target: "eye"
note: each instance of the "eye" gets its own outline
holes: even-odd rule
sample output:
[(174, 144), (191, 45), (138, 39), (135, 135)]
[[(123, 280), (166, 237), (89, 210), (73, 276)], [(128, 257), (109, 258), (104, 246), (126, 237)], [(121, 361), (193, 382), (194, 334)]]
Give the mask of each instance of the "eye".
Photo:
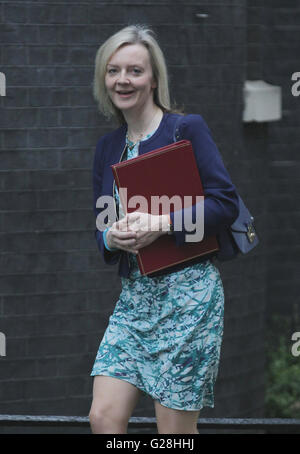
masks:
[(110, 74), (114, 74), (116, 71), (116, 69), (112, 68), (111, 68), (107, 70), (107, 73)]
[(142, 71), (138, 68), (133, 68), (133, 72), (136, 74), (140, 74)]

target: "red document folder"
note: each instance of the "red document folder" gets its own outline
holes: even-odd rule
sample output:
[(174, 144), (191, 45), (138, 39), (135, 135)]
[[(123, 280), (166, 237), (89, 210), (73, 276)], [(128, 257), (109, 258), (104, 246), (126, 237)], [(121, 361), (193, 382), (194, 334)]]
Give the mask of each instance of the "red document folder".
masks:
[[(170, 198), (178, 194), (182, 199), (182, 209), (184, 196), (191, 196), (192, 205), (196, 200), (196, 196), (203, 196), (203, 189), (191, 142), (187, 140), (182, 140), (144, 154), (128, 160), (118, 163), (111, 166), (119, 192), (122, 205), (125, 213), (136, 211), (146, 212), (140, 206), (128, 207), (130, 198), (137, 195), (143, 196), (147, 200), (148, 208), (147, 212), (153, 214), (167, 214), (171, 211), (176, 211), (171, 203), (165, 213), (161, 205), (158, 212), (154, 212), (151, 196), (161, 197), (163, 194)], [(176, 245), (174, 235), (164, 234), (149, 245), (139, 250), (137, 258), (141, 274), (146, 275), (212, 252), (219, 249), (216, 236), (205, 237), (205, 231), (203, 241), (193, 242), (186, 242), (180, 246)], [(125, 199), (120, 192), (120, 188), (127, 188), (127, 195)]]

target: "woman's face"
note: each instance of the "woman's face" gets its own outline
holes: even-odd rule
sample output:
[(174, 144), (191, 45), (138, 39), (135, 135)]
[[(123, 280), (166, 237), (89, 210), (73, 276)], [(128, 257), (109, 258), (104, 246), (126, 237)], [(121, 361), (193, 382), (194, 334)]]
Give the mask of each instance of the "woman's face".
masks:
[(125, 45), (117, 50), (108, 61), (105, 78), (105, 83), (108, 94), (113, 104), (123, 112), (137, 109), (138, 110), (143, 109), (148, 102), (153, 102), (153, 88), (157, 86), (154, 80), (148, 50), (143, 44), (132, 44)]

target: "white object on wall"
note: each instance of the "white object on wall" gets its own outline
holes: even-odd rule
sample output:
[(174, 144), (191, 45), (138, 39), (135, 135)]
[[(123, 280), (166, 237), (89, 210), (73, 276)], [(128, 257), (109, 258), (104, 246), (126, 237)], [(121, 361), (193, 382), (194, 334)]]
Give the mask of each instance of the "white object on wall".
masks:
[(264, 122), (280, 120), (282, 117), (282, 98), (281, 87), (270, 84), (262, 80), (257, 80), (253, 81), (245, 81), (244, 88), (244, 101), (243, 122)]

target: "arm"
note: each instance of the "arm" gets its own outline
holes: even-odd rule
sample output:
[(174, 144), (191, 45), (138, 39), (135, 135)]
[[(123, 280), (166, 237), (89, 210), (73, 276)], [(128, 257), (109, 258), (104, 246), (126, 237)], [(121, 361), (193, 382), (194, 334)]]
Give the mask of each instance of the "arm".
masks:
[[(236, 190), (225, 167), (220, 154), (212, 138), (208, 126), (200, 115), (189, 115), (182, 120), (181, 131), (181, 137), (191, 141), (194, 151), (203, 187), (204, 195), (204, 237), (217, 234), (221, 229), (232, 224), (238, 215), (238, 198)], [(191, 233), (184, 230), (184, 218), (186, 210), (184, 209), (170, 213), (171, 221), (174, 226), (176, 217), (181, 217), (183, 227), (181, 231), (174, 231), (176, 243), (179, 246), (185, 242), (185, 234)], [(196, 204), (192, 208), (192, 219), (194, 223), (196, 219)]]
[[(102, 194), (102, 179), (104, 163), (103, 153), (104, 139), (103, 136), (97, 144), (93, 164), (93, 209), (96, 218), (103, 209), (97, 208), (96, 205), (97, 200)], [(98, 247), (101, 253), (106, 264), (115, 264), (118, 262), (120, 254), (120, 250), (113, 251), (109, 251), (105, 246), (103, 235), (104, 232), (101, 231), (96, 228), (94, 232)]]

